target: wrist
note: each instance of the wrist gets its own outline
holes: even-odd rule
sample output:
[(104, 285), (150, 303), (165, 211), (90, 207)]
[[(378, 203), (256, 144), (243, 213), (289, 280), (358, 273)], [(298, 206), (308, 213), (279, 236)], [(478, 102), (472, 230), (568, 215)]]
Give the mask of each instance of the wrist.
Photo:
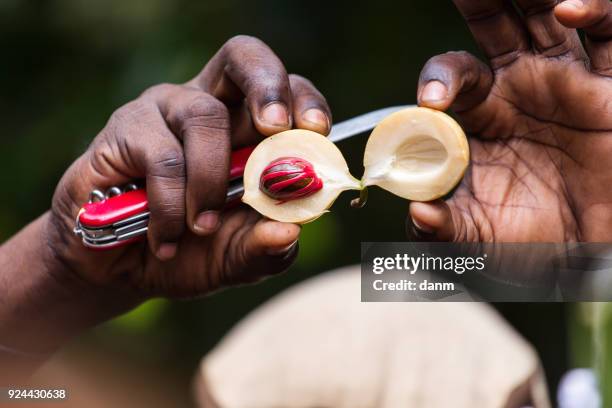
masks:
[(115, 292), (111, 294), (109, 289), (91, 283), (81, 277), (77, 270), (78, 266), (67, 254), (65, 245), (70, 245), (71, 237), (63, 237), (54, 224), (51, 213), (46, 213), (26, 227), (11, 239), (0, 247), (0, 297), (3, 301), (0, 307), (0, 345), (26, 353), (44, 354), (52, 352), (75, 335), (127, 309), (134, 304), (132, 299)]

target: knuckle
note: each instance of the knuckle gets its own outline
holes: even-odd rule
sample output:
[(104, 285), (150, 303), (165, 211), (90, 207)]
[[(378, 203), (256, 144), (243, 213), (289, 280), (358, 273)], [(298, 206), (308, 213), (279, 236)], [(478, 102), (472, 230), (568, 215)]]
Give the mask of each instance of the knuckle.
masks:
[(161, 95), (167, 95), (171, 93), (176, 91), (179, 86), (174, 84), (168, 83), (162, 83), (150, 87), (144, 91), (141, 95), (141, 97), (146, 98), (154, 98)]
[(149, 175), (153, 177), (178, 179), (181, 180), (185, 179), (185, 171), (186, 165), (184, 156), (182, 151), (170, 149), (158, 155), (151, 160), (149, 167)]
[(227, 120), (229, 117), (229, 113), (226, 107), (222, 102), (211, 96), (205, 94), (195, 98), (185, 106), (185, 116), (188, 118), (197, 118), (201, 117), (206, 118), (221, 118)]
[(325, 99), (321, 93), (317, 88), (312, 81), (304, 77), (292, 73), (289, 77), (292, 92), (295, 92), (301, 95), (309, 96), (316, 99), (325, 100)]
[(289, 79), (292, 84), (298, 84), (302, 86), (314, 88), (314, 84), (308, 79), (300, 75), (293, 73), (289, 75)]
[(277, 72), (261, 67), (256, 67), (251, 70), (251, 75), (247, 81), (247, 99), (253, 98), (264, 104), (266, 103), (285, 100), (285, 96), (290, 95), (290, 86), (286, 76), (279, 72)]
[(169, 110), (167, 118), (172, 128), (181, 135), (188, 131), (194, 127), (203, 127), (225, 131), (230, 129), (230, 115), (228, 109), (222, 102), (207, 94), (201, 94), (178, 106), (174, 106)]
[(113, 112), (110, 117), (107, 123), (106, 128), (111, 131), (115, 131), (123, 127), (128, 126), (148, 115), (152, 110), (150, 104), (137, 98), (136, 100), (129, 102)]
[(453, 58), (450, 54), (450, 52), (440, 54), (432, 57), (426, 62), (425, 66), (425, 70), (434, 68), (435, 67), (444, 64), (448, 61), (449, 58)]
[(247, 69), (249, 74), (247, 79), (246, 84), (249, 89), (258, 88), (268, 92), (276, 92), (280, 86), (283, 86), (286, 79), (285, 75), (272, 67), (265, 65), (254, 65), (247, 67)]
[(437, 55), (428, 59), (423, 68), (421, 72), (421, 80), (428, 79), (431, 74), (431, 72), (437, 69), (441, 63), (443, 58), (442, 59), (442, 55)]
[(128, 112), (129, 106), (125, 105), (114, 111), (109, 118), (105, 127), (111, 130), (115, 129), (126, 121), (130, 116)]
[(308, 104), (327, 110), (327, 103), (326, 99), (323, 95), (309, 79), (292, 73), (289, 77), (292, 93), (295, 98), (304, 98), (308, 100)]
[[(129, 120), (129, 115), (124, 111), (120, 108), (111, 114), (101, 134), (108, 135), (115, 135), (120, 133), (121, 128), (127, 124)], [(93, 141), (96, 142), (96, 140)]]
[(448, 53), (448, 57), (447, 62), (448, 69), (456, 70), (461, 72), (472, 71), (476, 68), (480, 69), (484, 68), (484, 64), (480, 60), (470, 53), (466, 51), (455, 51), (451, 53)]
[(465, 60), (465, 61), (474, 59), (473, 58), (472, 56), (469, 52), (462, 50), (458, 51), (450, 51), (442, 55), (447, 57), (449, 59), (454, 59)]
[(425, 82), (436, 79), (437, 80), (450, 80), (458, 72), (464, 71), (468, 68), (473, 66), (475, 59), (471, 54), (465, 51), (451, 51), (431, 57), (426, 63), (421, 74), (421, 82)]
[(226, 42), (222, 48), (232, 51), (253, 44), (262, 44), (262, 41), (253, 36), (245, 35), (241, 35), (237, 35), (232, 37), (228, 40)]

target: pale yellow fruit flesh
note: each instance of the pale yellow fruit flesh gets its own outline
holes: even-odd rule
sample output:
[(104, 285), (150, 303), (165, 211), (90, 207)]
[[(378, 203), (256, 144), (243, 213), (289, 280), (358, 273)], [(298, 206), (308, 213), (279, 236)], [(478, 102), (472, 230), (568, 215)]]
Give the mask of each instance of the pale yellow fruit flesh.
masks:
[[(359, 181), (350, 175), (346, 161), (336, 146), (325, 137), (315, 132), (299, 129), (295, 129), (276, 134), (263, 140), (256, 148), (248, 159), (243, 176), (245, 190), (242, 200), (260, 213), (272, 219), (285, 222), (298, 223), (304, 223), (312, 221), (322, 215), (333, 203), (342, 191), (353, 189), (360, 190), (361, 186)], [(316, 173), (323, 180), (323, 188), (310, 196), (282, 203), (269, 197), (259, 189), (260, 177), (266, 167), (273, 161), (282, 157), (296, 157), (310, 162), (313, 166)]]
[(463, 130), (451, 117), (442, 112), (426, 108), (417, 107), (405, 109), (389, 116), (379, 123), (370, 136), (367, 143), (364, 156), (364, 174), (362, 181), (363, 186), (375, 185), (403, 198), (418, 201), (429, 201), (447, 194), (461, 180), (469, 161), (469, 146)]

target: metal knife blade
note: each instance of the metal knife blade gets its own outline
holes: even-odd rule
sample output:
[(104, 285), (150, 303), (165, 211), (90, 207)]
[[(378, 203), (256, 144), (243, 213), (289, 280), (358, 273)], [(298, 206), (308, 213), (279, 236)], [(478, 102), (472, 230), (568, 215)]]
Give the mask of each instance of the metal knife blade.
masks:
[(398, 111), (415, 106), (416, 105), (402, 105), (384, 108), (363, 114), (333, 125), (330, 133), (328, 139), (335, 143), (367, 131), (371, 130), (383, 119), (387, 116)]
[[(335, 143), (371, 130), (383, 119), (393, 113), (408, 108), (414, 107), (417, 105), (399, 105), (380, 109), (363, 114), (346, 120), (333, 125), (330, 133), (328, 139)], [(241, 179), (236, 179), (230, 184), (226, 198), (226, 202), (230, 202), (240, 198), (243, 194), (244, 190), (243, 184)]]

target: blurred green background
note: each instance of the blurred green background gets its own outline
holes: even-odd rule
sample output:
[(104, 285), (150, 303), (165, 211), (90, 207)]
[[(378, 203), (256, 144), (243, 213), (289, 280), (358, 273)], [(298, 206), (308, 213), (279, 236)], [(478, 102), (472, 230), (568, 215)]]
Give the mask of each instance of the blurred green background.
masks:
[[(47, 209), (55, 186), (65, 169), (86, 147), (115, 109), (139, 95), (145, 88), (160, 82), (183, 82), (194, 76), (225, 41), (235, 34), (251, 34), (264, 40), (284, 61), (289, 72), (295, 72), (310, 78), (327, 97), (336, 121), (387, 105), (414, 103), (418, 73), (429, 57), (445, 51), (464, 49), (479, 54), (469, 32), (451, 2), (401, 1), (352, 2), (260, 0), (187, 1), (183, 0), (0, 0), (0, 87), (2, 198), (0, 202), (0, 239), (5, 239)], [(293, 283), (334, 267), (359, 262), (360, 241), (389, 241), (405, 239), (404, 225), (407, 203), (387, 193), (372, 191), (367, 211), (349, 210), (350, 194), (339, 199), (331, 213), (304, 228), (299, 259), (289, 273), (259, 285), (230, 290), (199, 300), (186, 302), (152, 301), (135, 311), (101, 327), (76, 342), (75, 350), (96, 349), (136, 366), (163, 367), (167, 376), (175, 378), (180, 392), (189, 393), (189, 383), (199, 360), (237, 320), (274, 294)], [(566, 304), (505, 304), (496, 306), (539, 351), (553, 390), (562, 372), (573, 364), (569, 341)], [(360, 175), (364, 137), (340, 144), (354, 175)], [(589, 354), (587, 337), (576, 335), (572, 344), (578, 344), (582, 354)]]

